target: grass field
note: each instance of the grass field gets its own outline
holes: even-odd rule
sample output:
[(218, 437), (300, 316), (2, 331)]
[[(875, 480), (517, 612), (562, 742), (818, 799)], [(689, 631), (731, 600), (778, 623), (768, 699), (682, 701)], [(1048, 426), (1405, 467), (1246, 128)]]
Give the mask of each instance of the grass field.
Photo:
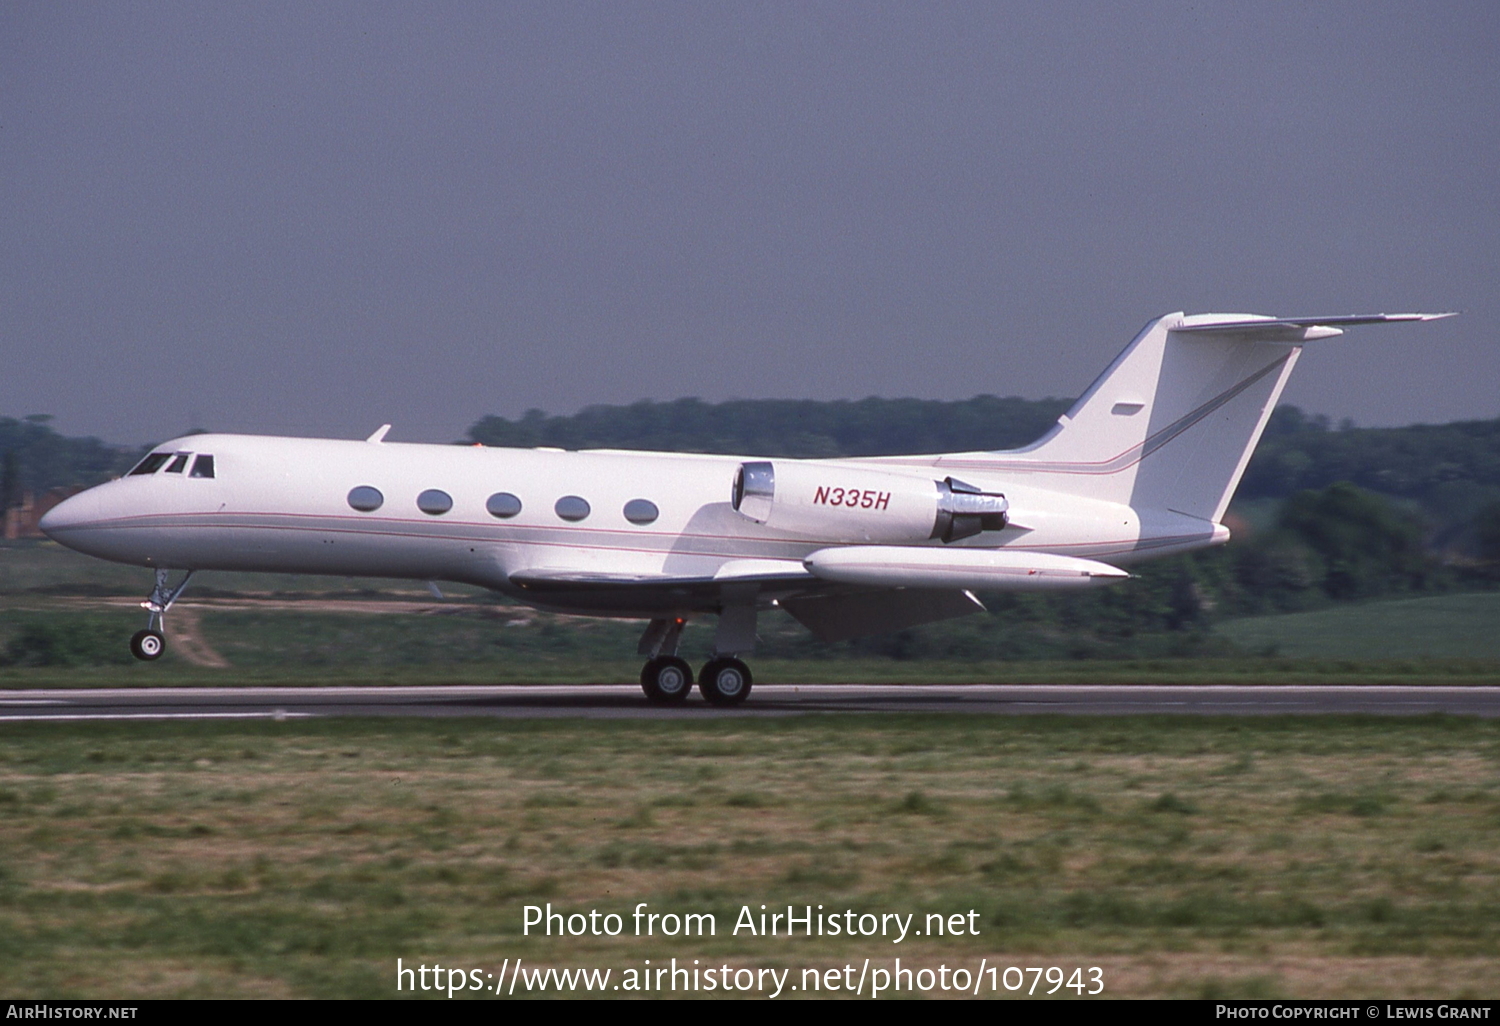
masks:
[(1429, 658), (1500, 660), (1500, 593), (1489, 592), (1445, 595), (1351, 605), (1303, 613), (1241, 619), (1220, 624), (1214, 632), (1251, 652), (1275, 650), (1278, 654), (1293, 657), (1406, 660)]
[[(169, 653), (161, 662), (142, 666), (129, 657), (124, 640), (144, 622), (138, 603), (150, 581), (147, 571), (95, 561), (46, 542), (0, 545), (0, 658), (28, 631), (28, 643), (0, 669), (0, 687), (268, 683), (629, 683), (638, 677), (638, 622), (558, 616), (503, 602), (477, 589), (443, 586), (448, 600), (438, 601), (419, 583), (259, 574), (207, 574), (168, 615)], [(1234, 644), (1216, 658), (1169, 658), (939, 661), (855, 656), (817, 643), (783, 613), (762, 616), (763, 649), (752, 663), (761, 682), (1292, 683), (1494, 683), (1500, 680), (1500, 593), (1476, 593), (1342, 607), (1310, 613), (1226, 622), (1215, 633)], [(684, 637), (683, 654), (695, 663), (706, 660), (713, 633), (711, 623), (691, 625)], [(966, 620), (928, 629), (968, 630)]]
[[(493, 971), (518, 956), (532, 965), (626, 967), (672, 958), (751, 967), (828, 968), (901, 956), (905, 965), (1101, 966), (1107, 994), (1175, 996), (1497, 996), (1500, 949), (1500, 724), (1462, 719), (1105, 720), (842, 716), (752, 722), (374, 721), (0, 726), (0, 991), (15, 996), (394, 996), (395, 959)], [(741, 904), (907, 913), (979, 911), (979, 937), (775, 940), (727, 936)], [(692, 940), (520, 937), (523, 904), (550, 902), (562, 910), (715, 912), (718, 935)]]
[[(395, 959), (496, 972), (506, 958), (559, 967), (639, 968), (647, 958), (798, 970), (901, 959), (910, 966), (1100, 966), (1111, 996), (1496, 996), (1500, 932), (1500, 724), (1465, 719), (966, 719), (934, 715), (679, 722), (506, 720), (0, 725), (0, 992), (23, 996), (395, 996)], [(173, 646), (160, 664), (136, 664), (123, 649), (150, 575), (35, 544), (0, 547), (0, 650), (44, 658), (0, 667), (0, 687), (196, 684), (627, 682), (636, 679), (635, 624), (540, 615), (459, 587), (438, 603), (419, 584), (214, 574), (168, 617)], [(1484, 593), (1226, 623), (1220, 631), (1260, 657), (968, 662), (833, 658), (755, 659), (763, 682), (1370, 683), (1493, 684), (1500, 680), (1498, 597)], [(773, 940), (728, 935), (739, 908), (790, 904), (908, 914), (979, 912), (979, 937)], [(522, 906), (550, 902), (562, 911), (714, 913), (719, 933), (695, 939), (521, 937)], [(712, 632), (693, 627), (684, 654), (700, 661)], [(775, 638), (801, 628), (767, 617)]]

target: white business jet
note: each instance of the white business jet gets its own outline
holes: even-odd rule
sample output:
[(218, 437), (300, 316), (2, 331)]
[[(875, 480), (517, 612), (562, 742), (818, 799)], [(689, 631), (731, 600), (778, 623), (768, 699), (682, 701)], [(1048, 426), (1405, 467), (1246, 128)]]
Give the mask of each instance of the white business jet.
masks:
[(1151, 321), (1044, 437), (1020, 450), (828, 460), (767, 459), (609, 450), (512, 449), (384, 442), (388, 424), (363, 441), (206, 434), (183, 437), (159, 446), (124, 477), (87, 490), (57, 506), (40, 523), (50, 538), (86, 554), (156, 570), (147, 627), (130, 640), (137, 658), (153, 660), (164, 652), (164, 616), (197, 570), (261, 571), (404, 578), (477, 584), (541, 608), (571, 613), (650, 620), (639, 643), (644, 694), (655, 703), (682, 702), (694, 684), (691, 667), (676, 654), (683, 627), (694, 616), (718, 615), (713, 656), (696, 677), (702, 697), (714, 705), (737, 705), (749, 695), (753, 677), (741, 658), (754, 650), (758, 611), (779, 606), (827, 642), (942, 620), (983, 609), (973, 591), (1083, 589), (1129, 577), (1118, 565), (1223, 543), (1230, 537), (1222, 516), (1305, 342), (1340, 335), (1344, 326), (1437, 319), (1449, 313), (1300, 318), (1173, 313)]

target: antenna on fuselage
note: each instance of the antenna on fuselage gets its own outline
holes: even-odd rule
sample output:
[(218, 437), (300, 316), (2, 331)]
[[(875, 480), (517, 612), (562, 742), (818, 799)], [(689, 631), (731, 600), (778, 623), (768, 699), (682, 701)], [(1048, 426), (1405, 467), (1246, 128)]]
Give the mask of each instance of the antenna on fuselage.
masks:
[(382, 425), (365, 440), (368, 442), (378, 444), (382, 443), (386, 435), (393, 426), (388, 423)]

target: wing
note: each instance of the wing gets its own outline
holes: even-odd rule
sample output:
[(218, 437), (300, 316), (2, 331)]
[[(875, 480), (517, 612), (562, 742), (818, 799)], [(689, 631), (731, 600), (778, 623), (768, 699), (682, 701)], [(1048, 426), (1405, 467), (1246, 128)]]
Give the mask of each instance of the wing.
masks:
[(756, 588), (761, 598), (787, 611), (825, 643), (868, 634), (892, 631), (982, 611), (984, 607), (969, 591), (926, 588), (859, 587), (820, 579), (798, 562), (769, 560), (739, 560), (726, 563), (713, 576), (682, 576), (581, 571), (556, 568), (538, 568), (511, 574), (510, 581), (544, 606), (617, 615), (652, 615), (670, 612), (717, 612), (723, 605), (725, 588)]
[(714, 574), (698, 575), (581, 570), (562, 567), (542, 567), (518, 571), (509, 575), (510, 582), (536, 604), (555, 609), (623, 616), (717, 612), (723, 607), (725, 588), (754, 589), (767, 601), (807, 586), (816, 586), (819, 580), (798, 561), (752, 560), (727, 561)]

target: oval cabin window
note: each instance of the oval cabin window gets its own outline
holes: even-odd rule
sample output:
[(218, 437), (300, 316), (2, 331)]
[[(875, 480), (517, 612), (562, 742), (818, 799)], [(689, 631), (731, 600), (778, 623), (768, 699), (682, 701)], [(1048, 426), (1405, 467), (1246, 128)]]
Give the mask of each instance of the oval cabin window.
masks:
[(370, 486), (359, 486), (352, 489), (347, 496), (348, 505), (357, 511), (369, 512), (379, 509), (383, 503), (383, 494), (377, 489)]
[(584, 499), (577, 496), (565, 496), (556, 501), (555, 508), (556, 515), (564, 520), (572, 522), (580, 521), (588, 517), (591, 511), (591, 505)]
[(522, 503), (516, 495), (509, 493), (501, 492), (490, 496), (486, 503), (486, 511), (496, 518), (507, 519), (518, 515), (522, 509)]
[(626, 503), (623, 510), (625, 518), (633, 524), (643, 525), (653, 523), (659, 516), (659, 510), (655, 503), (644, 499), (633, 499)]
[(441, 515), (451, 510), (454, 501), (446, 492), (436, 489), (430, 489), (422, 492), (417, 498), (417, 506), (423, 512), (429, 515)]

